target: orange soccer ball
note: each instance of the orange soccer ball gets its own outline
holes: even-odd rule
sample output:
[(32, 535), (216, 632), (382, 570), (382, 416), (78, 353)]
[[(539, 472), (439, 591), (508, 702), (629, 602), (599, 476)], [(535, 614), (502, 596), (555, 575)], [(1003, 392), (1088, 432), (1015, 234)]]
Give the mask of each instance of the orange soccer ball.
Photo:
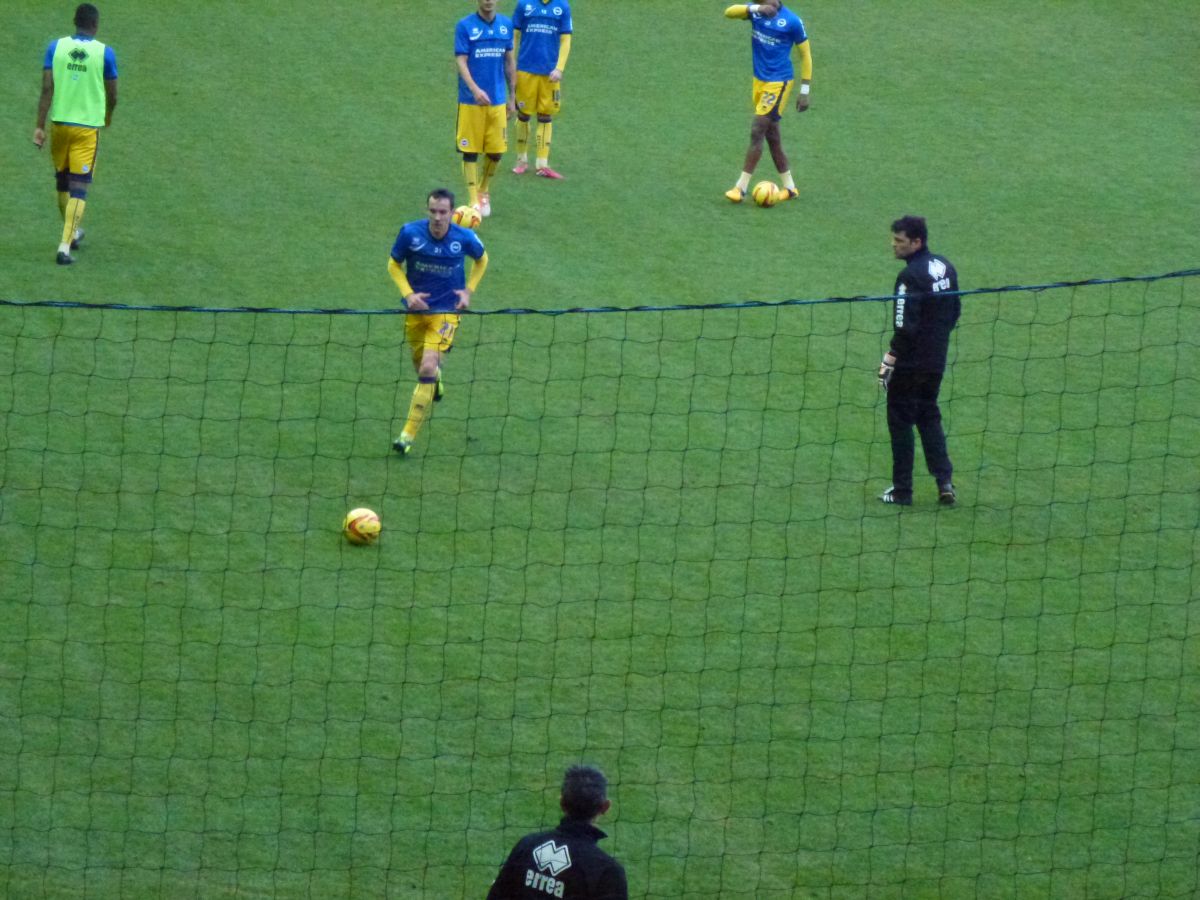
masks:
[(374, 543), (379, 537), (381, 530), (381, 522), (379, 517), (374, 511), (367, 508), (357, 508), (350, 511), (346, 516), (343, 522), (343, 533), (347, 540), (354, 544), (365, 545)]
[(452, 215), (452, 221), (457, 224), (472, 229), (477, 228), (481, 222), (481, 216), (478, 210), (471, 206), (467, 205), (456, 207)]
[(764, 208), (768, 208), (776, 204), (782, 194), (782, 190), (772, 182), (767, 180), (763, 180), (754, 185), (751, 194), (754, 201), (757, 205)]

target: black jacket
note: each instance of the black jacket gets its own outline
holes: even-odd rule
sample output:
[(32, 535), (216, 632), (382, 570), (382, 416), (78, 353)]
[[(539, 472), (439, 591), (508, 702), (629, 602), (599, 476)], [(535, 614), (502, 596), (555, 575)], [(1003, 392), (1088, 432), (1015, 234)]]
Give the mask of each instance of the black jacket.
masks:
[(556, 829), (527, 835), (516, 844), (501, 869), (487, 896), (488, 900), (544, 900), (548, 897), (560, 897), (566, 900), (627, 900), (628, 894), (625, 872), (618, 862), (598, 847), (597, 842), (608, 835), (586, 821), (564, 818)]
[(938, 294), (958, 291), (957, 273), (952, 264), (945, 258), (923, 248), (906, 260), (907, 264), (897, 277), (893, 292), (898, 295), (894, 308), (894, 332), (890, 347), (897, 360), (896, 369), (904, 371), (944, 373), (951, 331), (955, 326), (961, 313), (961, 299), (957, 296), (942, 297)]

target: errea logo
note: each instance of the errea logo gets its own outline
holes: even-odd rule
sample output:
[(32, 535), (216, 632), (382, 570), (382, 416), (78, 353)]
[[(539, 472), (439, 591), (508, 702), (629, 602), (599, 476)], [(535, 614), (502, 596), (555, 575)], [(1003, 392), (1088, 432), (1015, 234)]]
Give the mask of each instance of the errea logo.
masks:
[(564, 845), (560, 846), (551, 840), (538, 846), (533, 852), (535, 862), (541, 870), (549, 870), (552, 875), (557, 875), (571, 866), (571, 860), (568, 846)]
[[(571, 866), (569, 848), (565, 845), (559, 846), (551, 839), (535, 848), (532, 855), (539, 870), (527, 869), (525, 881), (526, 886), (557, 898), (565, 897), (565, 882), (555, 877)], [(547, 869), (551, 874), (544, 874)]]

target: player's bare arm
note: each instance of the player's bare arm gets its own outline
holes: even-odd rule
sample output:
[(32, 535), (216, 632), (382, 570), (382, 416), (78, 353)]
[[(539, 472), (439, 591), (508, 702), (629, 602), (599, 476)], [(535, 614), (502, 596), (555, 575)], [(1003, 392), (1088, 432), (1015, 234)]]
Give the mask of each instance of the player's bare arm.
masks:
[(117, 79), (106, 79), (104, 83), (106, 98), (106, 104), (105, 123), (106, 127), (111, 126), (113, 114), (118, 100)]
[(506, 108), (507, 118), (512, 119), (516, 114), (516, 67), (515, 56), (512, 50), (505, 51), (505, 75), (508, 86)]
[(45, 142), (45, 129), (48, 113), (53, 97), (54, 90), (53, 75), (51, 70), (44, 68), (41, 91), (39, 99), (36, 123), (33, 138), (33, 143), (37, 149), (41, 149)]
[(468, 65), (468, 56), (459, 54), (455, 58), (458, 71), (460, 76), (478, 105), (485, 106), (492, 105), (489, 95), (479, 87), (471, 75)]

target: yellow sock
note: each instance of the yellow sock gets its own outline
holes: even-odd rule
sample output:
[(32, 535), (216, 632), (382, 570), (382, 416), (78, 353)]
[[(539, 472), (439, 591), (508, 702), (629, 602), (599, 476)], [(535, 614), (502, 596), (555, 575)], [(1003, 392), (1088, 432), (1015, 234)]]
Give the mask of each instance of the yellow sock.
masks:
[(463, 172), (467, 187), (469, 200), (470, 205), (476, 205), (478, 201), (479, 188), (478, 183), (478, 165), (476, 161), (463, 161)]
[(80, 198), (72, 197), (67, 202), (64, 212), (64, 222), (61, 243), (69, 245), (73, 238), (75, 230), (78, 228), (83, 216), (86, 201)]
[(57, 194), (58, 207), (60, 211), (60, 216), (65, 219), (65, 212), (69, 196), (68, 192), (60, 191)]
[(483, 164), (483, 175), (480, 181), (479, 190), (482, 193), (487, 193), (489, 188), (490, 182), (498, 167), (498, 160), (486, 157)]
[(404, 435), (411, 439), (415, 438), (429, 415), (436, 385), (436, 379), (428, 381), (420, 380), (413, 392), (407, 419), (403, 429)]
[(529, 120), (518, 120), (517, 131), (517, 155), (519, 160), (526, 160), (528, 157), (528, 148), (530, 129), (530, 125)]
[(537, 167), (548, 167), (548, 161), (553, 128), (553, 122), (539, 122), (537, 128), (536, 136), (537, 148)]

